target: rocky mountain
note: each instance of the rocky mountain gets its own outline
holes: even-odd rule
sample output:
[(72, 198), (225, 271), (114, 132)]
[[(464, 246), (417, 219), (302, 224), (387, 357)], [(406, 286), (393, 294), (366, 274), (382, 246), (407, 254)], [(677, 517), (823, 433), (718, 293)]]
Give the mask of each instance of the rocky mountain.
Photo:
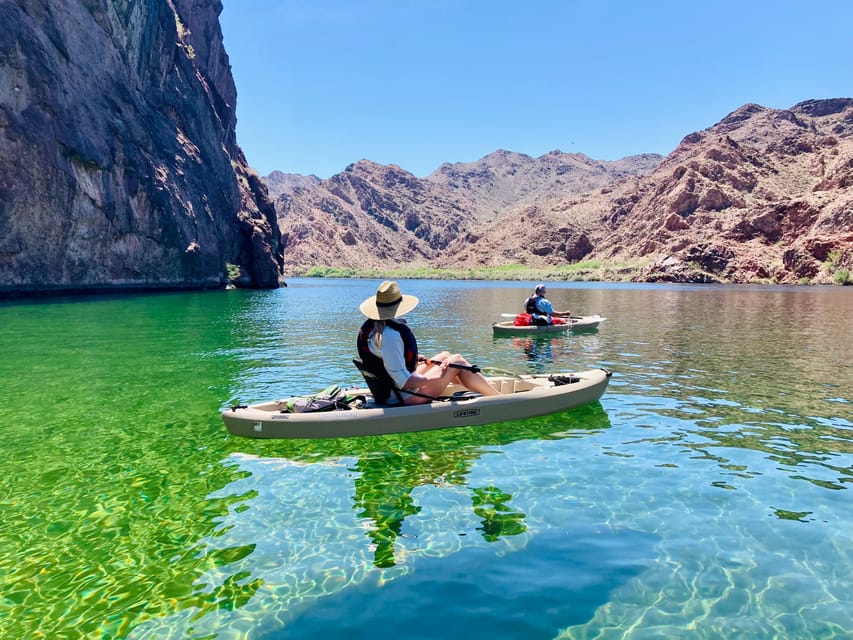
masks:
[[(457, 268), (519, 264), (537, 267), (562, 265), (583, 261), (608, 263), (617, 277), (644, 281), (824, 283), (848, 279), (853, 266), (853, 99), (810, 100), (783, 111), (750, 104), (742, 107), (708, 129), (688, 135), (668, 157), (638, 156), (611, 163), (597, 162), (580, 155), (553, 152), (536, 159), (502, 150), (471, 164), (444, 165), (421, 181), (401, 169), (358, 162), (332, 179), (274, 191), (289, 270), (318, 265), (397, 268), (400, 264), (428, 262), (436, 267)], [(385, 230), (377, 235), (376, 222)]]
[(49, 291), (220, 286), (239, 269), (239, 282), (245, 286), (278, 287), (282, 281), (281, 239), (272, 203), (260, 178), (250, 170), (234, 136), (236, 92), (218, 21), (222, 6), (218, 0), (201, 3), (191, 0), (0, 0), (0, 294), (22, 294)]
[(597, 238), (596, 256), (610, 260), (636, 256), (652, 258), (636, 277), (645, 280), (665, 279), (669, 280), (794, 283), (799, 282), (829, 283), (840, 269), (853, 270), (853, 99), (809, 100), (786, 110), (773, 110), (749, 103), (707, 130), (687, 136), (656, 172), (634, 189), (608, 194), (606, 207), (601, 211), (602, 234)]
[(401, 264), (442, 263), (450, 245), (465, 237), (469, 244), (479, 231), (499, 225), (516, 210), (572, 193), (603, 187), (625, 177), (647, 173), (657, 166), (663, 158), (652, 154), (610, 162), (595, 161), (581, 154), (570, 154), (554, 151), (537, 158), (501, 150), (472, 163), (445, 164), (423, 180), (394, 165), (384, 166), (362, 159), (328, 180), (274, 173), (264, 179), (275, 201), (286, 249), (285, 254), (288, 272), (299, 273), (314, 265), (380, 269)]

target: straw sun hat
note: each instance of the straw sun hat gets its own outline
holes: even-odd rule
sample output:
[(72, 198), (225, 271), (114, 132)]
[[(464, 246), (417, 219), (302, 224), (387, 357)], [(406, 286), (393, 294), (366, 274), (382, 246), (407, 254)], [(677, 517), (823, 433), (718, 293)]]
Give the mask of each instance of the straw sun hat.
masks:
[(379, 320), (385, 320), (399, 317), (414, 309), (418, 302), (418, 297), (402, 294), (396, 281), (384, 281), (379, 286), (375, 295), (368, 298), (362, 302), (359, 308), (362, 313), (370, 319)]

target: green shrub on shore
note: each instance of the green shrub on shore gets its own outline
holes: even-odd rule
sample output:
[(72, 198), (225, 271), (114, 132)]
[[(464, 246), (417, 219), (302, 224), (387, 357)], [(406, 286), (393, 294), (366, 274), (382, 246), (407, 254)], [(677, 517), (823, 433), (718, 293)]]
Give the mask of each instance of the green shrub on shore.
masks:
[(842, 268), (835, 272), (833, 276), (833, 280), (838, 284), (845, 285), (853, 285), (853, 280), (848, 269)]
[(345, 267), (317, 266), (308, 268), (304, 273), (297, 274), (293, 274), (307, 277), (349, 278), (356, 277), (371, 277), (369, 276), (361, 276), (357, 270)]
[(830, 251), (823, 265), (827, 273), (831, 275), (832, 279), (836, 284), (847, 285), (853, 284), (853, 280), (851, 278), (849, 269), (840, 267), (842, 260), (842, 255), (840, 251)]
[(229, 282), (235, 282), (240, 276), (240, 267), (230, 262), (226, 262), (226, 277)]

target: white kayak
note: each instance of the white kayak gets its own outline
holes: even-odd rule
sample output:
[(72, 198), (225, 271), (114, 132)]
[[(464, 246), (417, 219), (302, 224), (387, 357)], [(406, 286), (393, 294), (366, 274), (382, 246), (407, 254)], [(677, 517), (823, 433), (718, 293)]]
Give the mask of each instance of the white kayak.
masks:
[(487, 424), (551, 414), (598, 401), (608, 385), (611, 373), (605, 369), (546, 375), (488, 376), (489, 380), (503, 395), (482, 397), (451, 384), (442, 399), (425, 404), (404, 406), (375, 405), (368, 388), (346, 389), (347, 396), (359, 398), (350, 408), (338, 408), (325, 411), (294, 413), (287, 408), (293, 405), (293, 398), (228, 408), (221, 415), (228, 431), (234, 435), (253, 438), (303, 439), (308, 438), (335, 438), (409, 432)]
[(493, 325), (493, 331), (495, 335), (533, 335), (556, 334), (568, 333), (569, 331), (577, 332), (597, 329), (599, 324), (607, 319), (599, 315), (572, 317), (564, 323), (548, 325), (515, 325), (513, 321), (500, 322)]

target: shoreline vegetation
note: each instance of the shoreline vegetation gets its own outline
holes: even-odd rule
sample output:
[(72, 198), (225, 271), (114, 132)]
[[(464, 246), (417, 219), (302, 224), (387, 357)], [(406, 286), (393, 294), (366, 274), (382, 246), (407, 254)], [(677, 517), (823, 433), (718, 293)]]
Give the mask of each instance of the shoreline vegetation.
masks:
[(289, 277), (367, 278), (388, 277), (402, 279), (471, 280), (501, 280), (518, 281), (535, 280), (568, 281), (600, 281), (623, 282), (631, 281), (632, 276), (636, 275), (645, 262), (615, 265), (605, 265), (598, 261), (586, 261), (568, 265), (556, 266), (535, 266), (516, 264), (465, 269), (441, 269), (423, 265), (408, 265), (393, 269), (381, 268), (364, 268), (358, 269), (346, 267), (318, 266), (290, 270)]
[[(694, 265), (693, 280), (678, 280), (648, 271), (650, 262), (646, 258), (629, 262), (607, 264), (597, 261), (586, 261), (564, 265), (535, 266), (515, 264), (464, 269), (441, 269), (423, 265), (409, 265), (396, 268), (360, 268), (325, 266), (317, 266), (289, 269), (288, 277), (348, 278), (382, 278), (450, 280), (495, 280), (518, 281), (546, 280), (555, 281), (622, 282), (676, 282), (734, 284), (781, 284), (774, 278), (757, 279), (751, 282), (728, 282), (713, 274), (707, 274)], [(832, 274), (834, 285), (853, 285), (853, 279), (847, 269), (838, 269), (829, 264), (825, 264), (828, 273)], [(795, 284), (808, 285), (816, 284), (809, 279), (803, 279)], [(634, 279), (642, 273), (645, 277)]]

